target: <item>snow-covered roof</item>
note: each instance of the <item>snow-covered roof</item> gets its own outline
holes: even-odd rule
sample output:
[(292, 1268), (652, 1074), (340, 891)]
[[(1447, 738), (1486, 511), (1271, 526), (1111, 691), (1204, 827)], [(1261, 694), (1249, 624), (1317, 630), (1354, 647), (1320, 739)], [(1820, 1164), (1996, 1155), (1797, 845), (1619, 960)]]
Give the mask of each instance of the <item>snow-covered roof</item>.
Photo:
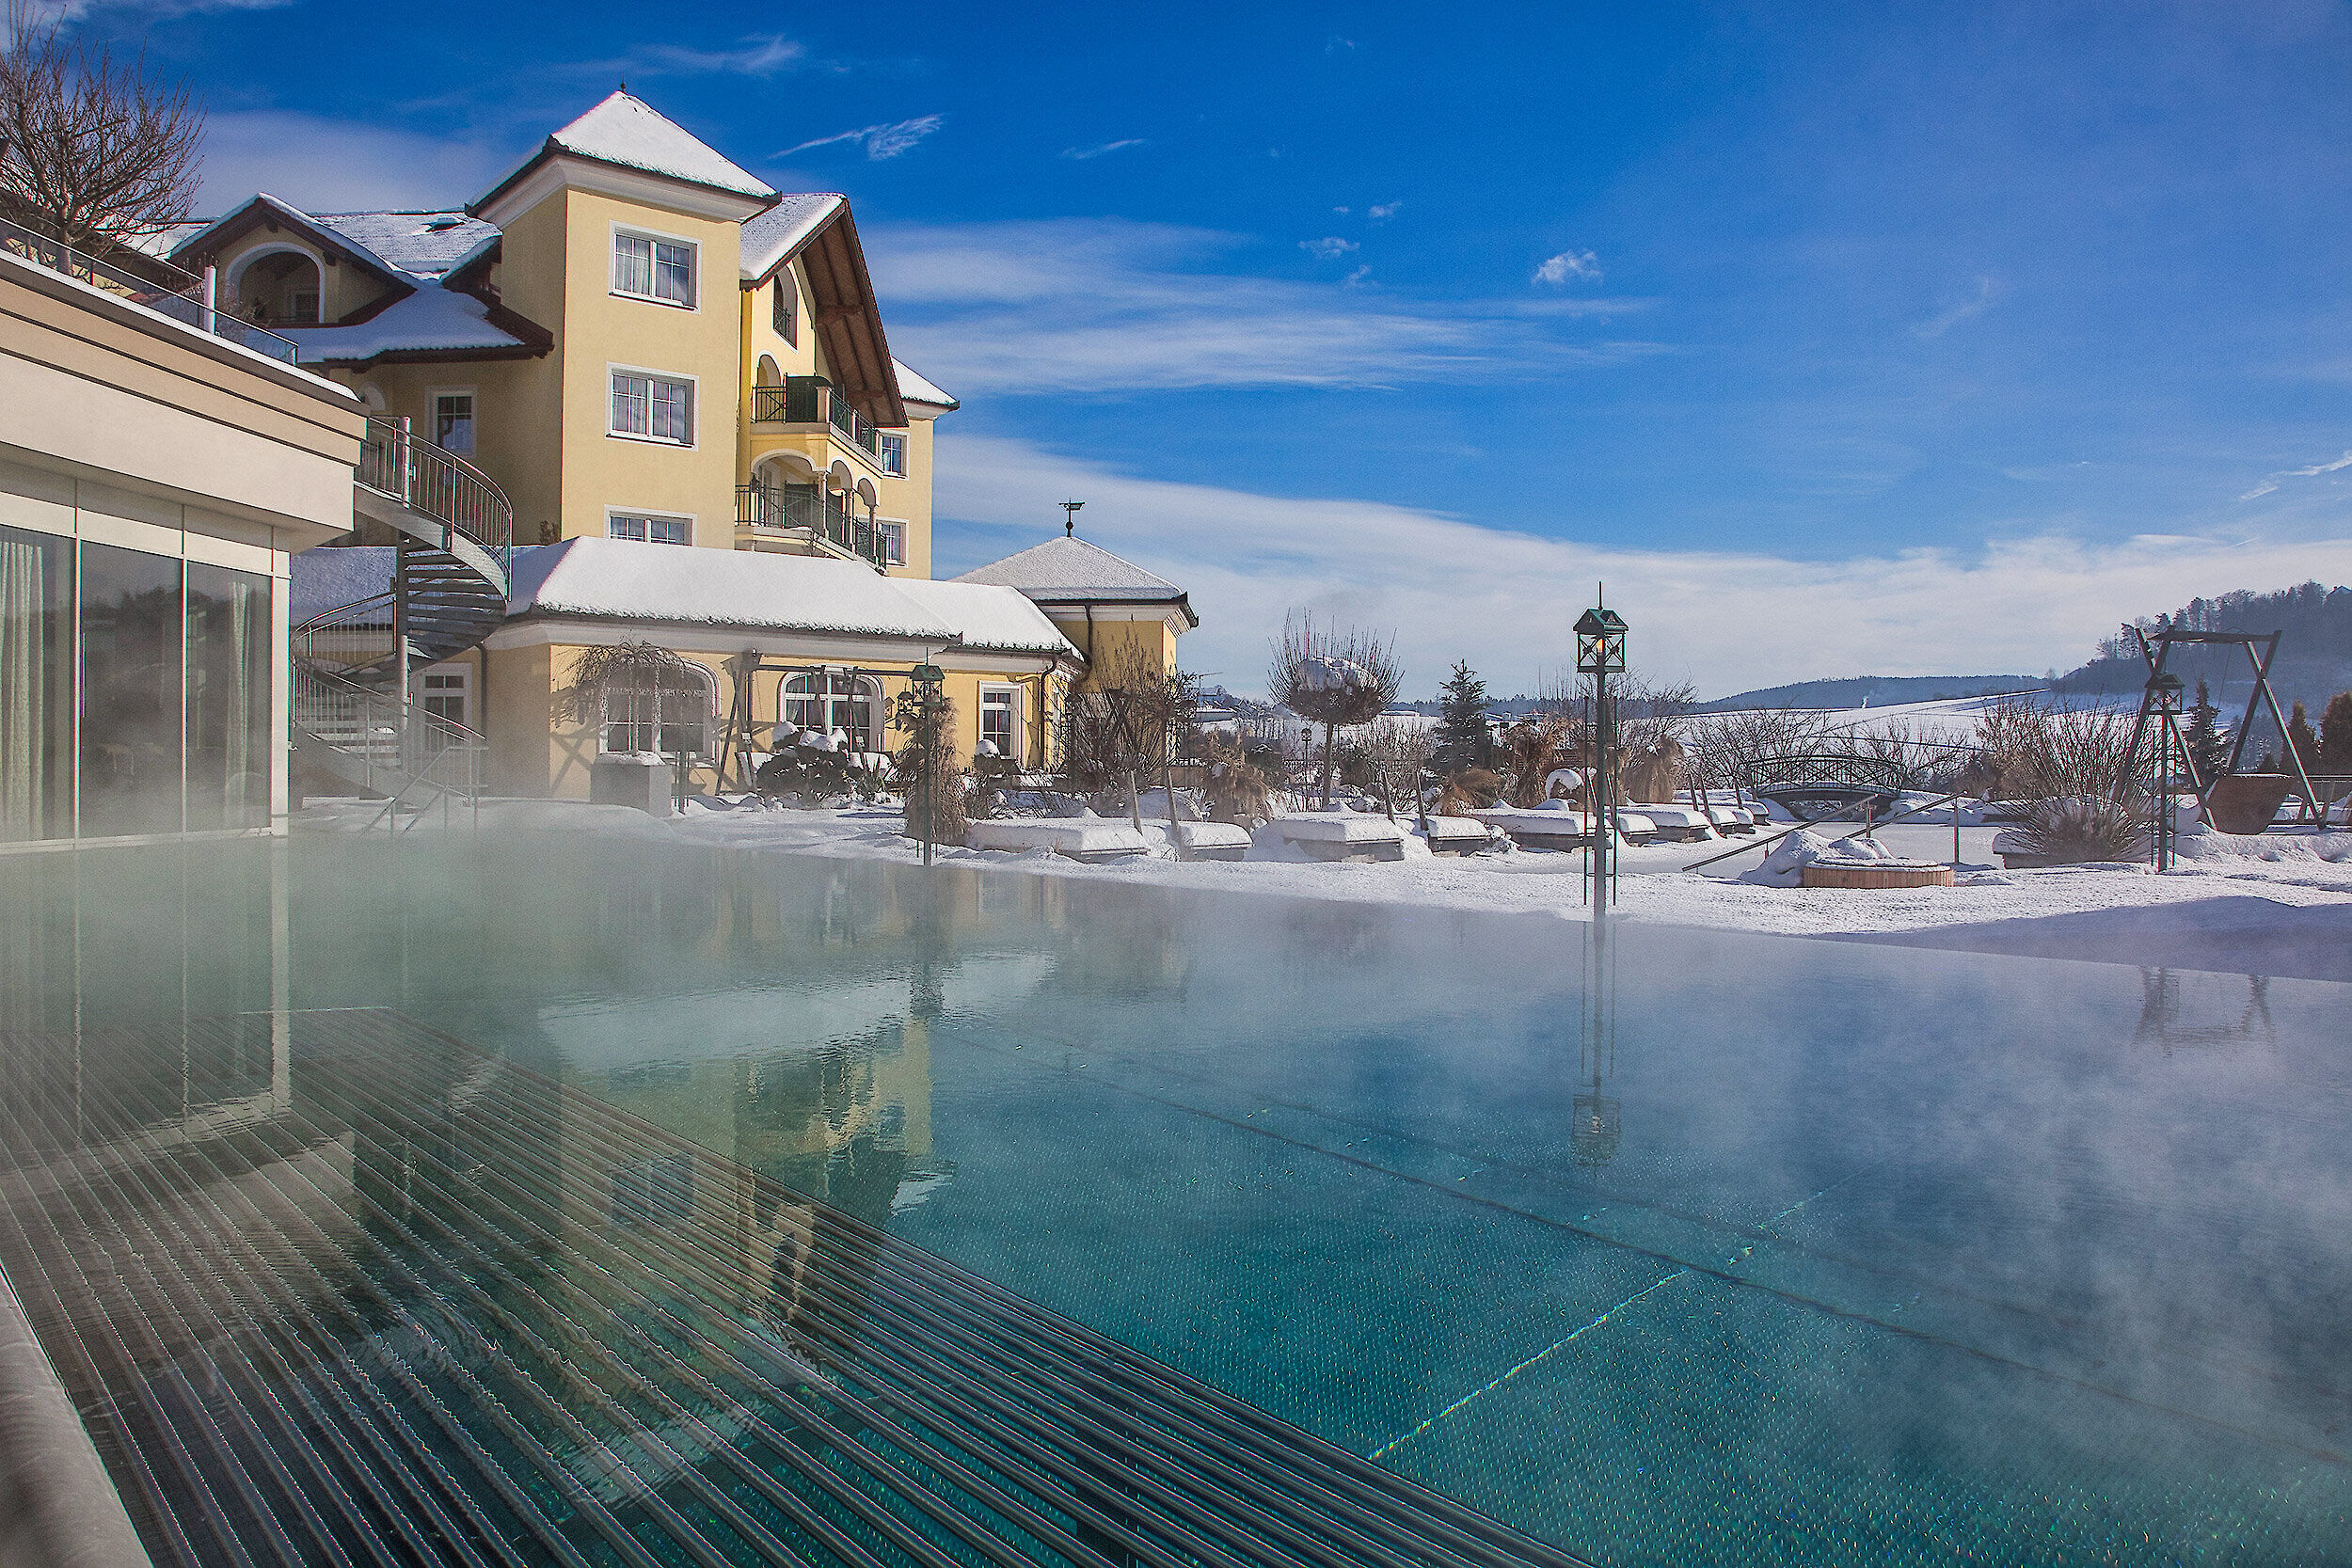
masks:
[(961, 575), (954, 581), (1015, 587), (1034, 600), (1052, 601), (1086, 599), (1133, 601), (1183, 600), (1186, 595), (1182, 588), (1094, 545), (1065, 534)]
[(964, 647), (1021, 653), (1046, 653), (1077, 657), (1078, 652), (1026, 595), (1011, 588), (962, 582), (892, 578), (891, 586), (908, 595), (961, 636)]
[(277, 328), (296, 344), (301, 362), (363, 361), (389, 352), (476, 350), (527, 347), (523, 340), (487, 321), (488, 304), (478, 297), (421, 280), (421, 287), (365, 322), (352, 325)]
[(891, 363), (903, 399), (951, 409), (960, 407), (959, 401), (895, 357)]
[(303, 211), (293, 204), (262, 191), (221, 216), (174, 240), (171, 255), (189, 249), (202, 250), (204, 241), (256, 205), (265, 207), (296, 229), (309, 231), (343, 247), (389, 277), (399, 280), (404, 271), (376, 251), (365, 239), (340, 230), (328, 220)]
[(957, 640), (954, 630), (863, 562), (592, 538), (516, 549), (510, 614), (552, 613), (685, 624), (764, 627), (906, 638), (946, 646)]
[(553, 133), (532, 161), (545, 152), (563, 151), (621, 166), (636, 168), (758, 198), (774, 197), (774, 190), (627, 91), (615, 91), (578, 119)]
[(500, 231), (495, 226), (457, 211), (376, 212), (311, 214), (314, 221), (351, 244), (372, 253), (404, 272), (425, 277), (442, 277)]
[(846, 202), (846, 197), (829, 192), (785, 195), (775, 205), (745, 221), (741, 227), (740, 273), (747, 279), (760, 279), (807, 242)]

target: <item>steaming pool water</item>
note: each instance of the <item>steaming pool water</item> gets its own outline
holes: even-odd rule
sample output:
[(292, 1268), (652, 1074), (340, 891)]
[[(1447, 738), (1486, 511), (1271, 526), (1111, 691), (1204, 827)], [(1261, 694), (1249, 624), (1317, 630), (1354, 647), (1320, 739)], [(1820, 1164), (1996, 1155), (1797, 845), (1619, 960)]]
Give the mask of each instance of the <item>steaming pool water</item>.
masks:
[[(412, 1558), (676, 1562), (679, 1518), (728, 1561), (758, 1561), (738, 1512), (781, 1505), (710, 1456), (776, 1422), (780, 1406), (726, 1369), (805, 1351), (723, 1290), (653, 1303), (625, 1267), (701, 1228), (758, 1247), (750, 1293), (813, 1291), (810, 1200), (959, 1269), (1586, 1560), (1614, 1563), (2245, 1562), (2352, 1560), (2352, 999), (2343, 985), (1661, 929), (1190, 894), (993, 869), (912, 869), (668, 844), (257, 842), (0, 861), (4, 1263), (159, 1561), (232, 1561), (242, 1513), (343, 1541), (427, 1514)], [(598, 1370), (538, 1411), (500, 1389), (589, 1340), (654, 1368), (667, 1396)], [(531, 1470), (547, 1475), (467, 1500), (469, 1466)], [(302, 1463), (338, 1478), (297, 1506)]]

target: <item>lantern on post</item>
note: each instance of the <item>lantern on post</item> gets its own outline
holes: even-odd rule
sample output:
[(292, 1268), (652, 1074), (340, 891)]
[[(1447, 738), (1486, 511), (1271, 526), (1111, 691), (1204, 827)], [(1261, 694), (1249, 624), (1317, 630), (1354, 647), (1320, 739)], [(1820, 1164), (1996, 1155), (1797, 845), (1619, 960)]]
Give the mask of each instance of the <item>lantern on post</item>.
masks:
[(2178, 676), (2164, 672), (2152, 677), (2145, 687), (2143, 709), (2156, 720), (2152, 754), (2152, 854), (2157, 871), (2170, 870), (2174, 854), (2174, 802), (2179, 782), (2174, 775), (2175, 753), (2185, 758), (2187, 746), (2180, 729), (2184, 711), (2184, 684)]
[(939, 765), (938, 747), (938, 715), (944, 704), (944, 670), (935, 664), (922, 663), (910, 670), (910, 680), (918, 711), (920, 727), (919, 740), (923, 761), (922, 860), (927, 868), (933, 863)]
[[(1610, 689), (1610, 677), (1625, 673), (1627, 625), (1621, 616), (1599, 601), (1575, 623), (1578, 673), (1593, 680), (1587, 800), (1592, 819), (1587, 823), (1588, 900), (1597, 915), (1613, 901), (1615, 889), (1616, 842), (1615, 697)], [(1602, 596), (1597, 584), (1597, 602)]]

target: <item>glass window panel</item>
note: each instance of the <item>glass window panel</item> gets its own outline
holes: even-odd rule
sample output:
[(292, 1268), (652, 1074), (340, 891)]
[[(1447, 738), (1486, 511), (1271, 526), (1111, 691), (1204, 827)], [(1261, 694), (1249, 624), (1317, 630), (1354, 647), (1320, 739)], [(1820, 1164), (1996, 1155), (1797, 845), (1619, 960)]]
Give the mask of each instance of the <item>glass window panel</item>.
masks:
[(691, 247), (682, 244), (656, 242), (653, 246), (654, 258), (653, 292), (657, 298), (691, 306), (693, 298)]
[(475, 450), (474, 428), (474, 397), (469, 394), (444, 394), (436, 398), (434, 441), (447, 451), (463, 455), (471, 455)]
[(905, 524), (898, 522), (882, 522), (877, 525), (884, 542), (886, 562), (890, 564), (904, 564), (906, 561), (905, 546)]
[(640, 294), (651, 293), (653, 286), (653, 245), (651, 241), (643, 237), (624, 234), (615, 237), (614, 287), (617, 292)]
[(616, 433), (644, 435), (649, 433), (650, 381), (644, 377), (617, 372), (612, 377), (612, 427)]
[(905, 476), (905, 436), (901, 435), (883, 434), (879, 436), (879, 454), (880, 466), (886, 474), (901, 477)]
[(609, 533), (612, 538), (643, 541), (647, 538), (646, 519), (643, 517), (615, 515), (609, 517)]
[(0, 527), (0, 842), (70, 836), (73, 714), (72, 541), (55, 536)]
[(86, 542), (81, 547), (82, 720), (80, 729), (79, 832), (83, 837), (178, 832), (183, 828), (182, 793), (182, 564), (179, 561)]
[(187, 827), (191, 831), (266, 827), (269, 818), (270, 649), (270, 582), (266, 577), (199, 563), (187, 566), (186, 676)]
[(686, 383), (656, 379), (652, 383), (652, 423), (650, 433), (660, 438), (684, 443), (689, 440), (689, 390)]

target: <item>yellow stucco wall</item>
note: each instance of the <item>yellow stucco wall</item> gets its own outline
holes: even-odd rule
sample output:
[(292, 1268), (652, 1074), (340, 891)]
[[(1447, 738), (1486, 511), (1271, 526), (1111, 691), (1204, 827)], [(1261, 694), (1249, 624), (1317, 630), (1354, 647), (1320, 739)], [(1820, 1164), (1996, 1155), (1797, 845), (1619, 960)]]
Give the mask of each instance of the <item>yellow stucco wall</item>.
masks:
[(1163, 675), (1176, 670), (1178, 662), (1178, 632), (1164, 619), (1141, 620), (1112, 620), (1097, 615), (1090, 626), (1084, 615), (1067, 616), (1057, 609), (1051, 617), (1057, 628), (1081, 653), (1089, 655), (1089, 673), (1079, 684), (1079, 689), (1095, 690), (1099, 674), (1119, 670), (1136, 657)]

